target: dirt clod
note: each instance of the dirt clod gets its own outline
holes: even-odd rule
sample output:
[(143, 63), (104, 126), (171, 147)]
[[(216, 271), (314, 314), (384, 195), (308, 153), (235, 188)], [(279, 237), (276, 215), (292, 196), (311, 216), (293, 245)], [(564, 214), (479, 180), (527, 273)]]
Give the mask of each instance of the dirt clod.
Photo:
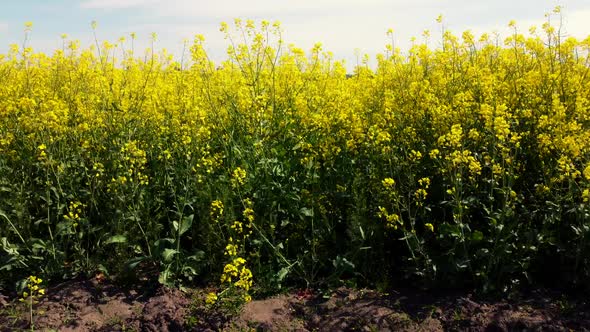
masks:
[(178, 290), (161, 288), (157, 295), (149, 299), (145, 304), (140, 315), (133, 317), (141, 322), (141, 330), (144, 331), (164, 332), (181, 331), (183, 328), (186, 309), (190, 302), (184, 294)]
[[(468, 294), (434, 294), (413, 290), (406, 290), (385, 294), (373, 290), (341, 288), (326, 294), (309, 290), (297, 291), (265, 299), (255, 300), (245, 305), (239, 314), (229, 317), (223, 312), (212, 311), (204, 305), (203, 297), (210, 290), (198, 289), (185, 292), (160, 286), (155, 283), (139, 285), (131, 289), (116, 286), (108, 281), (91, 279), (66, 282), (49, 288), (47, 294), (35, 308), (35, 330), (82, 331), (249, 331), (428, 331), (472, 331), (477, 332), (500, 331), (590, 331), (590, 306), (586, 298), (567, 298), (563, 294), (541, 291), (513, 300), (497, 299), (493, 300), (476, 298)], [(28, 311), (16, 298), (0, 297), (0, 331), (16, 331), (29, 329)]]

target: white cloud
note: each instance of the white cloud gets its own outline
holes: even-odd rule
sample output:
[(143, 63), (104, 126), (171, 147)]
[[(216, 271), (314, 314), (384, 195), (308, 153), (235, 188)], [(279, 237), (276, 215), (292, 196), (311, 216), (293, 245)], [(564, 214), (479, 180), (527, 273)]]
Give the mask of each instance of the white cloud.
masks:
[(590, 31), (588, 28), (588, 21), (590, 17), (590, 9), (576, 11), (566, 16), (564, 21), (565, 29), (565, 33), (569, 34), (577, 38), (584, 39), (590, 36)]
[(80, 8), (93, 9), (120, 9), (136, 7), (141, 7), (145, 6), (159, 2), (158, 0), (87, 0), (80, 4)]
[(0, 20), (0, 32), (2, 32), (7, 31), (9, 27), (8, 23), (4, 22), (1, 22)]
[(251, 0), (247, 1), (229, 0), (208, 1), (192, 0), (85, 0), (79, 7), (90, 9), (108, 9), (141, 8), (149, 11), (156, 16), (161, 17), (222, 17), (265, 16), (288, 15), (288, 13), (295, 13), (304, 12), (327, 15), (332, 11), (340, 11), (344, 9), (354, 10), (359, 7), (370, 8), (389, 4), (388, 0), (366, 0), (361, 3), (356, 0), (285, 0), (281, 1), (273, 0)]
[(319, 15), (326, 17), (337, 15), (343, 11), (354, 11), (357, 7), (372, 8), (386, 5), (390, 2), (386, 0), (366, 0), (360, 3), (355, 0), (293, 0), (287, 1), (265, 0), (236, 1), (224, 0), (210, 3), (204, 6), (198, 5), (195, 1), (185, 0), (172, 0), (173, 5), (162, 9), (161, 14), (177, 15), (175, 14), (222, 17), (267, 16), (265, 17), (272, 20), (272, 16), (287, 16), (291, 14), (303, 13), (316, 16)]

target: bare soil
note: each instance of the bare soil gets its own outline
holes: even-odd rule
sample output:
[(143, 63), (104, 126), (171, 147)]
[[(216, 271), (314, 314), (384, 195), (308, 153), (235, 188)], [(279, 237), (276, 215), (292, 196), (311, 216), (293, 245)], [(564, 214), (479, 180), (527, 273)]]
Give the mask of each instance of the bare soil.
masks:
[[(196, 289), (184, 292), (160, 286), (153, 282), (146, 282), (133, 288), (120, 287), (101, 279), (93, 279), (69, 281), (49, 288), (47, 294), (35, 308), (35, 329), (45, 331), (275, 331), (590, 331), (590, 303), (584, 297), (576, 298), (549, 291), (538, 291), (508, 299), (481, 299), (465, 293), (454, 293), (436, 294), (414, 290), (408, 290), (386, 293), (363, 289), (340, 288), (324, 294), (316, 291), (302, 290), (250, 302), (244, 306), (238, 314), (230, 315), (221, 310), (214, 310), (204, 305), (204, 295), (210, 290)], [(0, 294), (0, 332), (29, 330), (28, 312), (24, 305), (16, 299)]]

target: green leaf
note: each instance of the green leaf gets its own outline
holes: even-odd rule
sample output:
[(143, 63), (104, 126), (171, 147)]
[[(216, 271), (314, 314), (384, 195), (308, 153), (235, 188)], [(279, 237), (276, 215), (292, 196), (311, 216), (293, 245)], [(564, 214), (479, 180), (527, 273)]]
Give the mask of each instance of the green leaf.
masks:
[(56, 234), (60, 234), (64, 233), (69, 230), (70, 222), (61, 221), (63, 222), (59, 222), (56, 227)]
[(174, 239), (170, 238), (162, 238), (160, 239), (159, 239), (154, 242), (154, 246), (156, 247), (160, 247), (166, 244), (166, 243), (171, 244), (173, 244), (175, 242)]
[(125, 263), (125, 265), (126, 269), (131, 270), (135, 269), (140, 263), (148, 259), (150, 257), (144, 256), (139, 256), (141, 257), (136, 257), (129, 260)]
[(478, 242), (482, 240), (483, 240), (484, 236), (482, 232), (478, 230), (477, 230), (473, 232), (472, 236), (472, 240)]
[(349, 270), (351, 271), (355, 269), (355, 264), (351, 262), (347, 259), (343, 257), (338, 255), (332, 262), (334, 267), (337, 269), (341, 268), (345, 270)]
[(108, 269), (102, 264), (98, 264), (97, 266), (97, 270), (101, 272), (107, 276), (109, 276), (110, 275)]
[(188, 260), (197, 261), (197, 262), (202, 260), (205, 256), (205, 252), (200, 250), (195, 253), (195, 254), (185, 258)]
[(194, 213), (189, 216), (184, 218), (184, 219), (181, 225), (179, 235), (181, 236), (187, 231), (191, 228), (193, 221), (194, 217)]
[(313, 214), (313, 210), (303, 207), (305, 208), (301, 208), (300, 211), (299, 211), (302, 216), (309, 217), (313, 217), (314, 213)]
[(172, 286), (170, 280), (172, 276), (172, 274), (170, 270), (170, 265), (168, 265), (162, 272), (161, 270), (158, 280), (160, 284), (168, 286)]
[(285, 267), (284, 267), (277, 273), (276, 278), (279, 283), (283, 281), (286, 276), (287, 276), (289, 272), (289, 268)]
[(191, 266), (187, 266), (189, 265), (185, 266), (181, 269), (181, 270), (184, 275), (188, 277), (190, 276), (194, 276), (198, 274), (196, 270)]
[(105, 244), (120, 243), (126, 243), (127, 241), (127, 240), (126, 236), (122, 235), (114, 235), (105, 241)]
[(460, 226), (450, 224), (448, 223), (444, 223), (439, 226), (439, 233), (442, 235), (449, 236), (457, 238), (461, 237), (461, 231), (459, 227)]
[(17, 287), (15, 287), (18, 293), (22, 293), (25, 289), (28, 283), (28, 278), (24, 278), (17, 281), (16, 280), (15, 286)]
[(35, 241), (35, 242), (31, 244), (31, 248), (33, 249), (42, 250), (46, 249), (46, 245), (44, 241), (40, 240), (39, 241)]
[(163, 250), (162, 256), (163, 260), (168, 263), (171, 262), (174, 256), (180, 252), (174, 249), (167, 248)]

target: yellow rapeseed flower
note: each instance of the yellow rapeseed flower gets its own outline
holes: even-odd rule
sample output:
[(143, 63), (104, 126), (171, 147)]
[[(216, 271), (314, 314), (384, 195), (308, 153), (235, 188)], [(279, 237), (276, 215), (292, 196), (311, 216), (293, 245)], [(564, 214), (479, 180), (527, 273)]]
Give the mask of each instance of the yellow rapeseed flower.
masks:
[(206, 295), (206, 301), (205, 299), (206, 304), (211, 305), (215, 304), (217, 302), (218, 298), (217, 294), (212, 292), (211, 292)]
[(382, 185), (387, 189), (391, 189), (393, 188), (395, 184), (395, 180), (391, 178), (384, 178), (386, 179), (382, 180)]

